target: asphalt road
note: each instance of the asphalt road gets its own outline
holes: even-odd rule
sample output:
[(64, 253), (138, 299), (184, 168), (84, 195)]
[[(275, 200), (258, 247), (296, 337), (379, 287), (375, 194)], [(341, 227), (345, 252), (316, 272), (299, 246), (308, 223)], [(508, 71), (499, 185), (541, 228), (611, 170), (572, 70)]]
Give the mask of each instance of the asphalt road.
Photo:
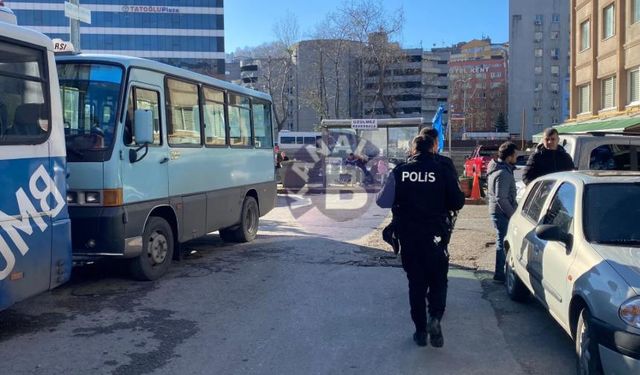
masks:
[(315, 198), (280, 197), (278, 208), (262, 219), (261, 231), (257, 240), (249, 244), (224, 244), (215, 233), (186, 245), (191, 255), (174, 265), (167, 276), (156, 282), (143, 283), (129, 280), (121, 264), (98, 264), (75, 269), (71, 283), (26, 301), (0, 313), (0, 361), (3, 373), (12, 374), (482, 374), (575, 374), (572, 341), (535, 301), (519, 305), (508, 300), (502, 286), (490, 282), (486, 263), (492, 256), (490, 223), (479, 208), (466, 208), (461, 215), (450, 276), (450, 296), (444, 322), (445, 348), (419, 348), (413, 344), (405, 275), (390, 250), (374, 241), (388, 212), (373, 207), (368, 197), (329, 197), (334, 201), (321, 203)]

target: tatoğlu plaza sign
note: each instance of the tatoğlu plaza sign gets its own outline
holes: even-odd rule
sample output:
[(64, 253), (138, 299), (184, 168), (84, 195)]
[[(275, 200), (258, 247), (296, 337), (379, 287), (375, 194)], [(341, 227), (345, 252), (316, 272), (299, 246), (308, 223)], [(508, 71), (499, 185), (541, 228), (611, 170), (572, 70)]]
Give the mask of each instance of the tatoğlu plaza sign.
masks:
[(156, 6), (148, 6), (126, 5), (122, 5), (122, 12), (139, 13), (179, 13), (180, 9), (176, 7)]

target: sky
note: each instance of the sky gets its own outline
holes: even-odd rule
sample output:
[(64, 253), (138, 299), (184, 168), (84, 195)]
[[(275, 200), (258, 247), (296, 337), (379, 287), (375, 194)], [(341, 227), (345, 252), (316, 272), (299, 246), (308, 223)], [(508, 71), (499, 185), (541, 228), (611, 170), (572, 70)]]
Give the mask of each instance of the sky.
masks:
[[(508, 0), (382, 0), (382, 4), (389, 13), (401, 7), (404, 11), (405, 19), (404, 29), (398, 40), (404, 48), (420, 48), (426, 49), (451, 45), (458, 42), (489, 36), (495, 43), (508, 42)], [(251, 47), (275, 40), (273, 25), (289, 11), (297, 17), (302, 39), (308, 39), (315, 27), (330, 12), (340, 7), (345, 0), (228, 0), (224, 1), (225, 22), (225, 52), (233, 52), (238, 48)]]

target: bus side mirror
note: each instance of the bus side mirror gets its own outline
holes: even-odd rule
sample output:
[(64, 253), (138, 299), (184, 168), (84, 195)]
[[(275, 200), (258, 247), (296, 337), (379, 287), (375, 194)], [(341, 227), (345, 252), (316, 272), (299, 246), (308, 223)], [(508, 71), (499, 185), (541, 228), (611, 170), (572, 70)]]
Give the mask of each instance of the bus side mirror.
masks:
[[(148, 144), (153, 143), (153, 123), (152, 112), (148, 110), (139, 109), (135, 111), (134, 117), (135, 121), (134, 135), (136, 144), (141, 146), (136, 149), (129, 149), (129, 159), (132, 164), (141, 160), (148, 154)], [(144, 148), (145, 150), (144, 154), (140, 157), (138, 157), (138, 152)]]
[(153, 123), (152, 112), (148, 110), (139, 109), (135, 111), (134, 117), (135, 121), (135, 127), (134, 132), (135, 140), (138, 145), (141, 145), (153, 143)]

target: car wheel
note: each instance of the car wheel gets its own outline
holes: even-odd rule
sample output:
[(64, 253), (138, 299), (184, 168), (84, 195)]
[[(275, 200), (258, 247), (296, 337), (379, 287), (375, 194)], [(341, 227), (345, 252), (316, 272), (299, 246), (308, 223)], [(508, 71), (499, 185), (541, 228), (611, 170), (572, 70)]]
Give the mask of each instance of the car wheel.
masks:
[(591, 328), (591, 316), (589, 310), (585, 308), (580, 313), (576, 329), (575, 339), (576, 351), (576, 366), (578, 375), (602, 375), (603, 373), (599, 353), (598, 344), (592, 329)]
[(506, 275), (505, 285), (507, 293), (511, 300), (519, 302), (523, 302), (526, 301), (529, 295), (529, 291), (519, 277), (515, 272), (512, 266), (512, 262), (507, 255), (507, 259), (505, 267), (505, 277)]
[(174, 238), (172, 229), (168, 222), (162, 218), (158, 217), (150, 217), (145, 227), (143, 235), (143, 247), (142, 252), (139, 257), (131, 260), (130, 267), (131, 274), (135, 279), (147, 281), (151, 281), (157, 279), (166, 273), (172, 261), (174, 248)]
[(241, 215), (241, 220), (239, 224), (233, 227), (219, 230), (220, 236), (225, 242), (249, 242), (255, 239), (258, 230), (259, 220), (259, 209), (256, 199), (248, 195), (244, 200)]

